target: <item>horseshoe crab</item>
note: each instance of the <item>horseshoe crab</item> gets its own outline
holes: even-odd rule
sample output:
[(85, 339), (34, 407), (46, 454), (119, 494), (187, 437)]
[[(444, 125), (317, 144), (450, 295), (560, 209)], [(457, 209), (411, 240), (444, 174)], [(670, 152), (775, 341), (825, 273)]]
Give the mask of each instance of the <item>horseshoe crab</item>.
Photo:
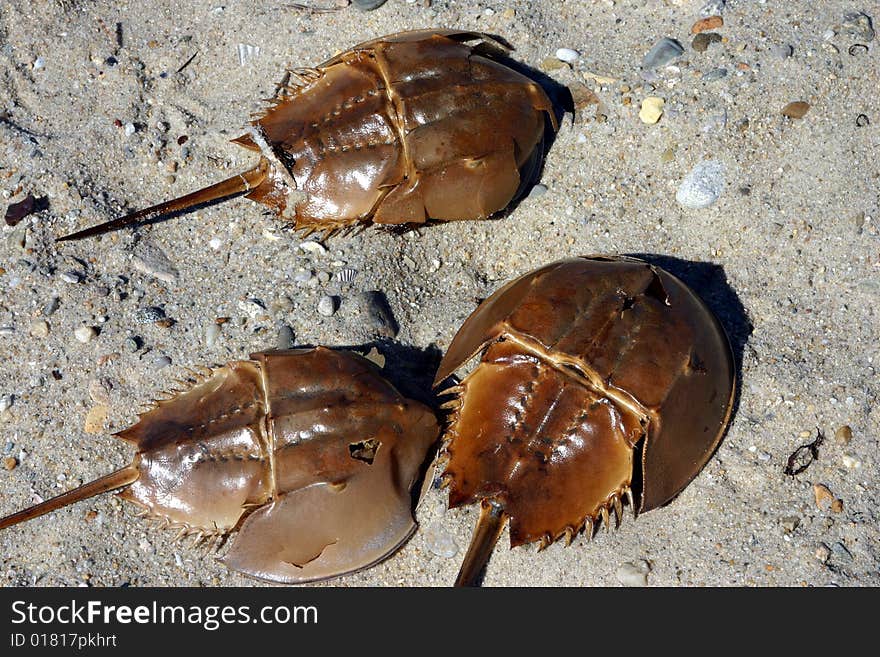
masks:
[(259, 579), (283, 583), (301, 583), (326, 579), (372, 566), (397, 550), (415, 530), (411, 492), (427, 453), (440, 432), (433, 412), (421, 403), (402, 397), (371, 362), (356, 354), (319, 348), (257, 353), (249, 361), (234, 361), (190, 382), (189, 388), (155, 404), (136, 424), (116, 434), (138, 448), (131, 465), (0, 520), (0, 530), (104, 492), (122, 488), (121, 497), (143, 508), (143, 514), (178, 532), (178, 538), (188, 535), (221, 541), (236, 531), (232, 546), (221, 560), (230, 568)]
[(199, 191), (60, 238), (64, 240), (80, 239), (242, 194), (265, 206), (297, 229), (330, 233), (364, 223), (401, 224), (484, 218), (505, 208), (538, 171), (543, 154), (545, 116), (558, 128), (550, 99), (536, 82), (508, 67), (500, 58), (511, 48), (503, 41), (487, 34), (446, 29), (402, 32), (359, 44), (315, 67), (291, 70), (271, 104), (234, 143), (261, 155), (256, 167)]
[(452, 409), (442, 454), (448, 460), (442, 482), (449, 487), (449, 507), (479, 502), (482, 510), (456, 585), (474, 584), (509, 519), (511, 547), (538, 541), (541, 549), (564, 536), (569, 543), (581, 529), (590, 539), (597, 524), (610, 528), (612, 514), (620, 525), (624, 499), (636, 515), (669, 502), (696, 476), (716, 448), (729, 422), (735, 390), (734, 360), (728, 338), (714, 315), (686, 285), (663, 269), (633, 258), (593, 256), (559, 261), (531, 272), (505, 285), (479, 306), (458, 331), (438, 369), (435, 386), (482, 350), (480, 364), (458, 385), (446, 390), (456, 396), (444, 406)]

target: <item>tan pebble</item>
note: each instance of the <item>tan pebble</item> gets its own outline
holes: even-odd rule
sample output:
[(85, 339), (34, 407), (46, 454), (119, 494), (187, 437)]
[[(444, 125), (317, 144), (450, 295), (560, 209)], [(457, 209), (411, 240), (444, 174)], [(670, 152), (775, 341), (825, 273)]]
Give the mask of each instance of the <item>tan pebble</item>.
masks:
[(828, 487), (823, 484), (814, 484), (813, 488), (814, 492), (815, 502), (819, 509), (829, 508), (834, 513), (840, 513), (843, 509), (843, 501), (835, 497)]
[(696, 21), (691, 28), (691, 34), (697, 34), (709, 30), (718, 28), (723, 26), (723, 18), (720, 16), (712, 16)]
[(569, 67), (568, 64), (554, 57), (549, 57), (541, 60), (540, 68), (545, 71), (551, 71)]
[(648, 124), (656, 124), (659, 120), (663, 113), (663, 107), (665, 103), (664, 99), (659, 97), (647, 97), (642, 102), (641, 109), (639, 113), (639, 117), (642, 122)]
[(835, 431), (835, 439), (839, 444), (846, 445), (850, 443), (852, 439), (852, 431), (851, 427), (847, 425), (843, 425)]
[(88, 393), (93, 402), (100, 404), (108, 404), (110, 400), (108, 387), (104, 382), (99, 379), (92, 379), (88, 385)]
[(671, 162), (675, 156), (675, 152), (673, 148), (668, 148), (661, 154), (660, 158), (661, 162), (666, 163)]
[(14, 457), (4, 457), (3, 462), (4, 468), (8, 471), (12, 471), (17, 467), (18, 463), (17, 459)]
[(817, 560), (823, 563), (827, 562), (830, 557), (831, 553), (830, 549), (824, 544), (820, 544), (820, 545), (816, 550), (814, 554)]
[(804, 101), (795, 101), (790, 103), (789, 103), (782, 109), (781, 113), (782, 115), (792, 119), (801, 119), (810, 109), (810, 104)]
[(600, 100), (595, 93), (583, 84), (579, 83), (573, 83), (569, 88), (575, 109), (579, 110), (593, 104), (599, 104)]
[(34, 337), (40, 338), (44, 338), (48, 336), (50, 328), (48, 322), (41, 320), (37, 320), (32, 322), (30, 326), (30, 335)]
[(385, 356), (380, 353), (374, 346), (365, 356), (365, 358), (373, 362), (381, 368), (384, 368), (386, 360)]
[(502, 13), (502, 17), (509, 20), (515, 17), (516, 13), (515, 9), (511, 8), (506, 8)]
[(104, 425), (107, 421), (109, 409), (107, 405), (103, 404), (96, 404), (87, 413), (84, 424), (84, 432), (91, 434), (97, 434), (102, 432)]
[(93, 510), (89, 510), (85, 515), (85, 521), (90, 522), (97, 518), (98, 514), (97, 512)]
[(835, 499), (828, 487), (822, 484), (814, 484), (813, 487), (816, 505), (821, 509)]
[(75, 329), (74, 334), (77, 340), (82, 343), (88, 343), (97, 336), (97, 331), (93, 327), (89, 326), (82, 326)]

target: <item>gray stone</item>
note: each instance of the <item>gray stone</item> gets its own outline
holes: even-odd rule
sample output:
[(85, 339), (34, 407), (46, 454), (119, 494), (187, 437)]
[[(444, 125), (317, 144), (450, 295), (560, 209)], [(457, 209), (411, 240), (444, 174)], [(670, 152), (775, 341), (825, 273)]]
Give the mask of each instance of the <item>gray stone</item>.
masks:
[(616, 572), (616, 579), (623, 585), (629, 587), (644, 587), (648, 585), (647, 578), (652, 566), (645, 560), (639, 560), (635, 562), (627, 562), (620, 565)]
[(653, 46), (644, 57), (642, 61), (642, 69), (653, 69), (668, 64), (683, 54), (684, 49), (678, 41), (668, 37), (664, 37)]
[(705, 160), (698, 163), (685, 178), (679, 187), (676, 196), (677, 202), (685, 207), (695, 209), (705, 208), (716, 202), (722, 193), (724, 186), (724, 164), (717, 160)]
[(706, 17), (721, 15), (725, 8), (726, 0), (708, 0), (700, 10), (700, 16), (705, 18)]
[(459, 548), (452, 535), (438, 522), (432, 522), (425, 530), (425, 539), (428, 550), (432, 553), (438, 556), (449, 559), (455, 557), (459, 550)]

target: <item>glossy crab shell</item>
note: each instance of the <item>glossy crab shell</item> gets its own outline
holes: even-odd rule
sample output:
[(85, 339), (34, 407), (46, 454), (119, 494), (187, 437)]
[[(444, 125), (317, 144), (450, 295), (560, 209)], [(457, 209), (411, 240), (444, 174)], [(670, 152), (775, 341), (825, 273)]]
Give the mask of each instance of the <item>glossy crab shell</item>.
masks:
[(647, 511), (668, 502), (696, 476), (720, 441), (730, 416), (735, 386), (734, 361), (726, 334), (709, 309), (684, 283), (662, 269), (633, 258), (597, 256), (562, 260), (524, 275), (498, 290), (469, 317), (453, 340), (435, 378), (440, 383), (481, 350), (482, 360), (454, 391), (453, 410), (445, 439), (446, 473), (450, 507), (476, 502), (491, 503), (510, 520), (511, 545), (540, 541), (543, 545), (608, 520), (628, 498), (637, 511)]

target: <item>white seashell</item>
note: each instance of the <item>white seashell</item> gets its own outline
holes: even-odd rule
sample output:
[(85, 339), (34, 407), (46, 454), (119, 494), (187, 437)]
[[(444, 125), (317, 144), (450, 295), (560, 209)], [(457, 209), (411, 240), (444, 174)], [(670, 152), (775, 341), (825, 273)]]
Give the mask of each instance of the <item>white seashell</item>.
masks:
[(327, 249), (323, 245), (316, 241), (304, 241), (298, 245), (301, 250), (314, 255), (314, 254), (323, 255), (327, 253)]
[(258, 56), (260, 52), (260, 47), (248, 44), (238, 43), (238, 53), (241, 67), (243, 66), (250, 60)]
[(357, 270), (350, 268), (346, 268), (341, 270), (335, 274), (334, 278), (344, 283), (348, 283), (352, 281), (356, 276)]
[(569, 64), (572, 64), (578, 60), (580, 56), (578, 52), (572, 49), (566, 48), (558, 48), (555, 54), (556, 58), (560, 60)]

